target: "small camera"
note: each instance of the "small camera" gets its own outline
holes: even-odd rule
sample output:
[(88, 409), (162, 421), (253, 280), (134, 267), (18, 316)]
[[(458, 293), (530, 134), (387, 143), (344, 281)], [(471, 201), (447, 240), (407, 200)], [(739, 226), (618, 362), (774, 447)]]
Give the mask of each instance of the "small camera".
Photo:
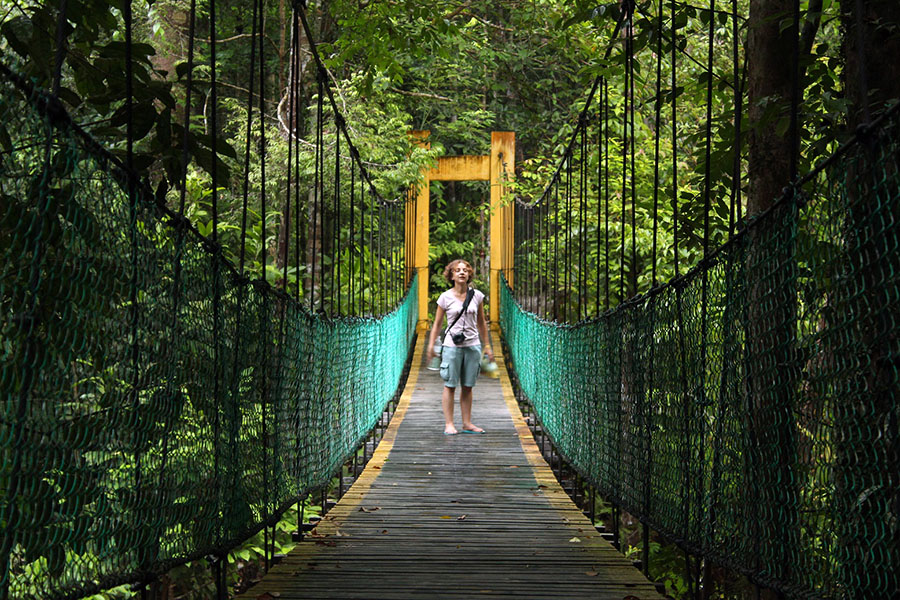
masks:
[(463, 343), (465, 341), (465, 337), (464, 333), (460, 332), (452, 333), (451, 337), (455, 345), (459, 345)]

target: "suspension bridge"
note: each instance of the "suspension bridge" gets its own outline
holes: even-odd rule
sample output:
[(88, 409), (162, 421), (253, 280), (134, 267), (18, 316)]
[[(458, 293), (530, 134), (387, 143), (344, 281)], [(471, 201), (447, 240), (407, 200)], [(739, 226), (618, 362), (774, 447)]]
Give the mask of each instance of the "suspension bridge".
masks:
[[(619, 99), (608, 75), (597, 76), (550, 182), (537, 200), (510, 199), (515, 165), (515, 133), (495, 132), (487, 156), (447, 157), (423, 167), (418, 184), (389, 198), (379, 191), (348, 130), (300, 3), (292, 10), (292, 73), (299, 73), (303, 39), (315, 65), (312, 144), (293, 134), (304, 111), (300, 77), (292, 77), (284, 100), (288, 137), (282, 184), (266, 185), (266, 136), (261, 5), (254, 2), (245, 150), (235, 192), (219, 164), (214, 26), (206, 152), (210, 171), (207, 222), (186, 212), (186, 178), (176, 191), (153, 182), (135, 158), (132, 135), (139, 110), (131, 69), (130, 10), (124, 11), (127, 87), (120, 116), (129, 131), (120, 148), (106, 148), (84, 130), (61, 100), (62, 45), (57, 44), (55, 83), (44, 89), (9, 55), (0, 64), (2, 147), (0, 222), (0, 407), (0, 599), (82, 598), (114, 589), (145, 598), (165, 597), (166, 574), (183, 565), (208, 565), (210, 585), (194, 597), (287, 598), (555, 597), (648, 600), (666, 593), (650, 579), (653, 544), (669, 542), (682, 552), (688, 596), (709, 597), (714, 569), (728, 569), (761, 593), (793, 598), (897, 598), (900, 590), (897, 316), (900, 293), (900, 127), (896, 107), (875, 118), (806, 173), (784, 182), (784, 195), (753, 215), (742, 214), (739, 151), (732, 182), (712, 182), (709, 167), (712, 119), (707, 112), (705, 176), (700, 214), (679, 214), (675, 124), (670, 175), (664, 175), (658, 134), (652, 181), (642, 180), (635, 162), (634, 22), (641, 7), (622, 10), (607, 50), (623, 41), (624, 90)], [(501, 366), (499, 380), (479, 380), (474, 416), (486, 434), (444, 436), (440, 412), (441, 381), (423, 367), (429, 292), (429, 182), (491, 181), (489, 310)], [(236, 552), (250, 539), (260, 539), (264, 576), (235, 592)], [(663, 111), (662, 35), (658, 38), (653, 109), (658, 131)], [(184, 150), (180, 172), (185, 175), (198, 140), (183, 126), (171, 131)], [(279, 552), (278, 527), (290, 516), (296, 545), (285, 557)], [(227, 198), (243, 224), (236, 231), (219, 227)], [(191, 122), (193, 54), (188, 62), (184, 123)], [(634, 555), (620, 553), (625, 522), (634, 523)], [(674, 218), (664, 223), (658, 210), (669, 188)], [(721, 205), (727, 227), (717, 234), (709, 222)], [(282, 225), (270, 236), (265, 224), (276, 209)], [(428, 146), (428, 132), (413, 132), (416, 145)]]

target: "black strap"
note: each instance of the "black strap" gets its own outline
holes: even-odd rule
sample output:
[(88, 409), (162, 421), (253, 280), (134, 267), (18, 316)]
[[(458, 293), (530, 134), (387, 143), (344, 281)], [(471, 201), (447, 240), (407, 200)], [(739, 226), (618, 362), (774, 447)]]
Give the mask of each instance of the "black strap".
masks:
[(474, 295), (474, 288), (468, 288), (466, 297), (460, 312), (453, 321), (443, 332), (441, 336), (441, 347), (447, 334), (466, 311)]

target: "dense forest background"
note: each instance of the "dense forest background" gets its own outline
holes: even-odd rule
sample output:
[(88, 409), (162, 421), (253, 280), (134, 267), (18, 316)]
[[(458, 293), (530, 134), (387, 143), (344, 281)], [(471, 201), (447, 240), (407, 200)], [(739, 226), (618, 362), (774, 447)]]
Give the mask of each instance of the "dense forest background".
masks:
[[(671, 224), (673, 199), (677, 199), (683, 223), (682, 266), (699, 260), (702, 199), (706, 179), (713, 185), (712, 241), (722, 242), (743, 214), (759, 212), (773, 201), (793, 172), (802, 172), (848, 136), (863, 111), (856, 95), (860, 57), (866, 66), (874, 111), (896, 96), (893, 67), (884, 50), (896, 46), (896, 5), (883, 0), (864, 2), (862, 20), (868, 32), (862, 49), (855, 44), (856, 2), (803, 0), (794, 24), (792, 2), (784, 0), (741, 0), (709, 5), (686, 2), (638, 2), (631, 30), (614, 29), (624, 7), (618, 2), (536, 0), (500, 2), (333, 1), (310, 2), (306, 12), (351, 136), (384, 197), (399, 197), (433, 156), (487, 153), (491, 130), (515, 131), (517, 144), (515, 196), (524, 203), (536, 199), (568, 142), (595, 76), (608, 77), (614, 121), (623, 119), (626, 94), (622, 88), (628, 36), (635, 67), (631, 107), (638, 115), (634, 135), (640, 214), (636, 220), (642, 247), (648, 245), (654, 163), (678, 168), (677, 191), (668, 167), (659, 178), (661, 231)], [(305, 177), (312, 177), (317, 71), (302, 30), (295, 46), (288, 0), (259, 3), (264, 40), (257, 51), (252, 25), (257, 3), (216, 2), (216, 94), (211, 91), (209, 3), (192, 4), (185, 0), (134, 3), (136, 168), (148, 173), (158, 194), (175, 207), (186, 189), (186, 214), (205, 233), (210, 232), (209, 190), (213, 161), (209, 131), (212, 122), (218, 130), (216, 161), (223, 193), (218, 235), (232, 258), (236, 256), (241, 183), (249, 172), (251, 198), (260, 194), (260, 139), (264, 136), (269, 198), (286, 197), (287, 174), (283, 164), (291, 129), (303, 140)], [(103, 143), (124, 154), (124, 38), (120, 3), (92, 0), (66, 2), (63, 46), (56, 48), (59, 7), (53, 3), (1, 0), (3, 51), (40, 85), (50, 88), (57, 68), (62, 76), (59, 94), (78, 123)], [(435, 287), (443, 264), (452, 257), (465, 256), (477, 266), (479, 286), (487, 283), (486, 187), (482, 185), (449, 183), (434, 191), (431, 254)], [(278, 253), (282, 212), (276, 199), (263, 226), (257, 214), (248, 239), (251, 269), (274, 281), (285, 272)], [(300, 104), (310, 109), (293, 121), (287, 108), (292, 67), (298, 71)], [(411, 148), (406, 133), (414, 129), (431, 129), (432, 151)], [(247, 112), (261, 94), (265, 129), (246, 130)], [(259, 52), (263, 86), (249, 92), (252, 52)], [(797, 136), (791, 135), (790, 105), (793, 88), (799, 92)], [(662, 241), (662, 281), (671, 275), (671, 242)], [(652, 118), (657, 96), (665, 106), (661, 122)], [(657, 52), (662, 54), (659, 97), (655, 87)], [(192, 91), (188, 112), (184, 111), (189, 77)], [(183, 173), (184, 140), (191, 160)], [(612, 172), (619, 168), (614, 140)], [(644, 277), (637, 292), (651, 285)], [(799, 78), (793, 81), (795, 55)]]

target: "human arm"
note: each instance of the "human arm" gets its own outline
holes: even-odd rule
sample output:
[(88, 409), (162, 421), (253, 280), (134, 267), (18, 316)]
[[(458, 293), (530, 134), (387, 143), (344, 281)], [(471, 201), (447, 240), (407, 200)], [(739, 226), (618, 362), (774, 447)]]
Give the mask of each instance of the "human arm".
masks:
[(433, 347), (440, 330), (440, 326), (443, 321), (445, 313), (443, 308), (439, 305), (437, 307), (433, 326), (431, 330), (427, 347), (427, 359), (430, 360), (435, 356)]
[(495, 359), (490, 344), (490, 339), (488, 335), (488, 330), (486, 322), (486, 318), (484, 312), (483, 302), (478, 304), (477, 321), (477, 326), (483, 346), (483, 351), (491, 362)]

